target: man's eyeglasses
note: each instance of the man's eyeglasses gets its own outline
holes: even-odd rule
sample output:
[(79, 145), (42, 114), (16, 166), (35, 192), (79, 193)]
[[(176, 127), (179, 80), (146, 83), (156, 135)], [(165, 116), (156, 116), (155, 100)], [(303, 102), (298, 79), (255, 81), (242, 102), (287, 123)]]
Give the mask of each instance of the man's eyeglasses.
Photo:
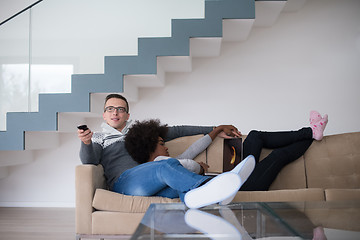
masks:
[(115, 111), (116, 109), (119, 113), (123, 113), (127, 112), (126, 108), (122, 107), (119, 107), (109, 106), (105, 108), (104, 113), (105, 111), (107, 112), (111, 112), (111, 113)]

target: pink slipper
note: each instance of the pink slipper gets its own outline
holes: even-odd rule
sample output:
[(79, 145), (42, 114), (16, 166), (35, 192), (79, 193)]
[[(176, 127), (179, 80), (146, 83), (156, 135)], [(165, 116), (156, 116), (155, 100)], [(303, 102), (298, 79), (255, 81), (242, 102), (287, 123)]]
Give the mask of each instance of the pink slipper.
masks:
[(319, 112), (313, 110), (313, 111), (310, 112), (310, 124), (312, 124), (319, 121), (322, 118)]
[(324, 229), (321, 227), (315, 227), (317, 228), (313, 229), (313, 240), (327, 240), (327, 238), (325, 234)]
[(323, 133), (328, 122), (328, 115), (326, 114), (325, 113), (324, 117), (317, 121), (312, 123), (310, 123), (310, 127), (312, 128), (313, 132), (313, 137), (314, 139), (319, 141), (322, 140), (323, 136)]

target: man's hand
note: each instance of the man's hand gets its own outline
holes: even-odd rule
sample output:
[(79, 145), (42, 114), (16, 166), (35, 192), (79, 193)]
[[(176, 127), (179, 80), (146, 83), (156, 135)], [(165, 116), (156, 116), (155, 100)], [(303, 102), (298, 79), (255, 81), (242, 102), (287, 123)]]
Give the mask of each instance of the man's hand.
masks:
[(76, 131), (78, 132), (78, 137), (84, 144), (88, 145), (92, 143), (91, 139), (93, 134), (90, 129), (86, 129), (88, 130), (83, 131), (85, 130), (80, 130)]
[(214, 140), (216, 136), (218, 136), (224, 138), (229, 138), (240, 137), (242, 136), (240, 131), (238, 131), (238, 129), (232, 125), (221, 125), (219, 126), (214, 128), (212, 132), (209, 133), (209, 136)]

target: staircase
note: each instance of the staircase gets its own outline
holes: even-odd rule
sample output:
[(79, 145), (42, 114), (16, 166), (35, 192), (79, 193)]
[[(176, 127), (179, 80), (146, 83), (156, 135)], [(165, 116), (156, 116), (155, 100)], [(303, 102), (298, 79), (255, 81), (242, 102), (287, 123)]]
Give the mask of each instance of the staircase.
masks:
[(192, 59), (200, 57), (215, 57), (220, 55), (222, 42), (241, 41), (246, 41), (253, 27), (268, 27), (274, 24), (282, 11), (295, 11), (301, 8), (307, 0), (271, 1), (237, 0), (205, 0), (205, 19), (172, 19), (171, 37), (138, 38), (138, 56), (105, 56), (104, 74), (73, 74), (71, 81), (71, 93), (51, 94), (39, 94), (39, 112), (8, 112), (7, 117), (7, 126), (6, 131), (0, 131), (0, 178), (6, 176), (6, 166), (25, 164), (32, 161), (32, 150), (37, 149), (56, 147), (58, 143), (58, 132), (74, 132), (74, 128), (77, 124), (86, 122), (86, 119), (95, 117), (99, 118), (102, 111), (104, 97), (109, 93), (118, 92), (126, 96), (131, 103), (139, 101), (138, 92), (139, 88), (165, 87), (165, 72), (192, 72)]

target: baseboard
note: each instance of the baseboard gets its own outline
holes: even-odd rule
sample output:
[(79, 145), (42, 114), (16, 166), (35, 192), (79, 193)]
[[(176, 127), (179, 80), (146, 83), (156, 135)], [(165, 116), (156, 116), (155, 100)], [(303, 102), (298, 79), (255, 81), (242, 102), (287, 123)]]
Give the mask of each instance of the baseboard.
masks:
[(62, 208), (75, 208), (75, 202), (0, 202), (0, 207), (43, 207)]

